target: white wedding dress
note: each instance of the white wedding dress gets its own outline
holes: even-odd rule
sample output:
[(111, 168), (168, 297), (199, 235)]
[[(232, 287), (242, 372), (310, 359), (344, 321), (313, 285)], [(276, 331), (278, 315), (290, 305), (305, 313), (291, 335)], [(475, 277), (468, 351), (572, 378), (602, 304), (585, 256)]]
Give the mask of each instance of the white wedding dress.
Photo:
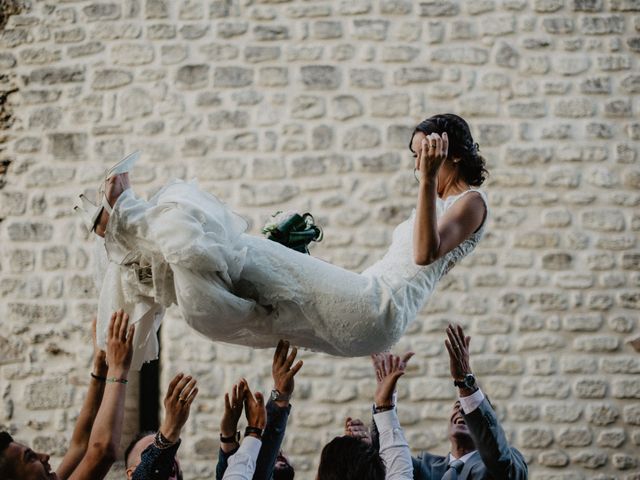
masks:
[[(188, 325), (212, 340), (255, 347), (274, 347), (282, 337), (294, 345), (335, 355), (353, 357), (383, 351), (397, 342), (433, 292), (440, 278), (460, 260), (473, 250), (483, 235), (486, 219), (478, 230), (454, 249), (428, 266), (418, 266), (413, 262), (412, 243), (414, 214), (395, 229), (391, 246), (383, 258), (362, 273), (355, 273), (293, 250), (265, 238), (244, 234), (247, 224), (218, 199), (202, 191), (192, 182), (174, 181), (162, 189), (149, 202), (136, 197), (131, 189), (124, 192), (114, 206), (104, 239), (97, 237), (99, 303), (98, 318), (98, 340), (103, 346), (111, 312), (123, 307), (137, 327), (132, 368), (139, 369), (143, 363), (157, 358), (158, 346), (156, 335), (166, 307), (176, 302)], [(466, 193), (477, 191), (487, 205), (485, 194), (480, 190), (470, 190), (460, 195), (438, 199), (437, 212), (439, 217)]]

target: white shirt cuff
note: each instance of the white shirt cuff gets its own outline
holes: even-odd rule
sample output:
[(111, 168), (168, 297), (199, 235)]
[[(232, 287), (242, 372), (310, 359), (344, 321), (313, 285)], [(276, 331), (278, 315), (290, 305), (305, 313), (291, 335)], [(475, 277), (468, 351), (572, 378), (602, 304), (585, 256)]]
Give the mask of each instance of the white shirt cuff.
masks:
[(397, 413), (395, 408), (393, 409), (374, 414), (373, 418), (379, 432), (388, 431), (395, 429), (400, 428), (400, 425)]
[(262, 443), (262, 441), (252, 436), (246, 436), (243, 440), (239, 450), (248, 455), (255, 460), (258, 456)]
[(464, 397), (459, 397), (460, 402), (462, 410), (464, 414), (468, 414), (474, 411), (483, 401), (485, 397), (481, 389), (479, 389), (471, 395)]

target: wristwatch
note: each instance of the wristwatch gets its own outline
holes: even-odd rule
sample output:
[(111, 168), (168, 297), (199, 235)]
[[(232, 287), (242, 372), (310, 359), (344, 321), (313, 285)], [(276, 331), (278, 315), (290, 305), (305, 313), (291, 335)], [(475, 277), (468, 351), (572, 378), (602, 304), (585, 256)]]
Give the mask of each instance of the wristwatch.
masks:
[(454, 381), (454, 386), (461, 388), (473, 389), (476, 388), (476, 381), (475, 376), (471, 373), (466, 373), (461, 381), (455, 380)]
[(241, 435), (239, 430), (235, 434), (227, 437), (224, 437), (221, 432), (220, 435), (220, 442), (222, 443), (231, 444), (236, 443), (240, 443), (240, 437)]
[(246, 437), (252, 434), (257, 435), (258, 439), (262, 439), (263, 429), (259, 428), (260, 427), (247, 426), (245, 430), (245, 432), (244, 436)]
[(291, 397), (290, 395), (286, 395), (280, 392), (276, 389), (272, 389), (270, 397), (270, 400), (274, 402), (279, 401), (289, 401)]

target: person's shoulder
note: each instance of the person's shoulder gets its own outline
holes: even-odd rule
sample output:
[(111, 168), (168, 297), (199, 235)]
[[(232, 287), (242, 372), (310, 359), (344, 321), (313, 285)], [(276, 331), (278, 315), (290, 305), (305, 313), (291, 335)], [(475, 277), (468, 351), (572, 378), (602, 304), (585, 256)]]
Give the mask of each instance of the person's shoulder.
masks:
[(417, 459), (420, 463), (428, 465), (436, 464), (437, 463), (446, 462), (447, 457), (439, 455), (436, 455), (426, 451), (422, 451), (418, 456)]

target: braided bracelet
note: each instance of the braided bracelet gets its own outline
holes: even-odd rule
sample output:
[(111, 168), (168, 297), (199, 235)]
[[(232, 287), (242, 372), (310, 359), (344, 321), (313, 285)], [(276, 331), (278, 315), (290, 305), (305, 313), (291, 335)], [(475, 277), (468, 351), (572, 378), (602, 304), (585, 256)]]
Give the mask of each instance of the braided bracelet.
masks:
[(105, 379), (105, 382), (110, 383), (119, 383), (124, 385), (128, 384), (128, 380), (123, 378), (114, 377), (110, 377)]
[(175, 442), (172, 442), (162, 435), (162, 433), (158, 430), (154, 438), (154, 443), (157, 448), (162, 449), (166, 449), (174, 445)]

